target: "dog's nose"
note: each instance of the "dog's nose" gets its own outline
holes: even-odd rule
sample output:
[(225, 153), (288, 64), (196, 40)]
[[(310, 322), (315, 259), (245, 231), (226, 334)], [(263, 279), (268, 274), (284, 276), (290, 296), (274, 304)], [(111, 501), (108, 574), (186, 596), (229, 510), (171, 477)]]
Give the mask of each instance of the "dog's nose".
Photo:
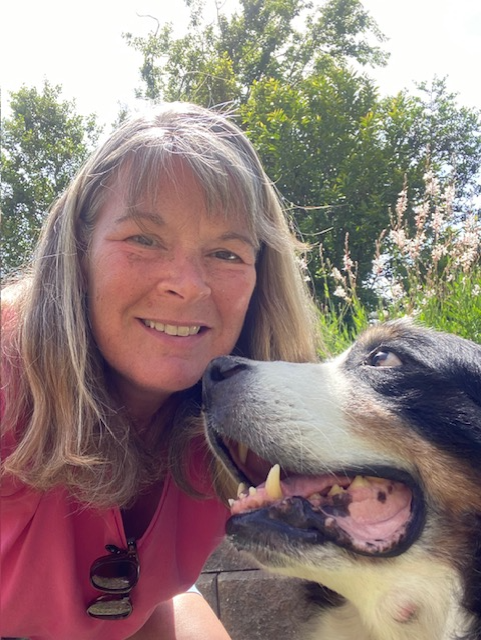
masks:
[(219, 382), (221, 382), (234, 376), (248, 368), (248, 361), (242, 358), (231, 356), (220, 356), (222, 357), (215, 358), (208, 366), (204, 374), (203, 381), (205, 386), (213, 385)]
[[(215, 399), (225, 397), (226, 393), (229, 397), (233, 392), (232, 385), (226, 383), (241, 373), (249, 369), (249, 361), (243, 358), (231, 356), (220, 356), (211, 361), (204, 374), (202, 380), (202, 389), (203, 407), (204, 411), (210, 410), (215, 403)], [(234, 386), (237, 382), (233, 379)]]

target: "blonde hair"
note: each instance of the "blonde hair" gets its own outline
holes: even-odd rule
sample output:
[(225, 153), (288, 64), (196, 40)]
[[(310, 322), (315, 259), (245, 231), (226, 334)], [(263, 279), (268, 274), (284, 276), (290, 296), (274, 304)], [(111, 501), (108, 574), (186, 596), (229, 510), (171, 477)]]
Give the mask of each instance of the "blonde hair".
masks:
[(88, 323), (81, 261), (88, 251), (90, 238), (101, 208), (120, 172), (131, 203), (156, 193), (161, 175), (176, 183), (178, 161), (192, 171), (204, 191), (207, 205), (219, 207), (229, 215), (241, 215), (261, 246), (257, 262), (257, 283), (235, 352), (246, 357), (263, 360), (307, 361), (316, 359), (315, 312), (295, 255), (299, 246), (290, 228), (278, 194), (268, 179), (253, 148), (241, 130), (225, 115), (189, 104), (173, 103), (125, 122), (94, 153), (50, 211), (45, 222), (29, 274), (8, 289), (2, 305), (9, 318), (3, 332), (4, 369), (2, 386), (6, 405), (2, 430), (16, 434), (16, 448), (4, 462), (4, 469), (42, 491), (62, 483), (80, 499), (99, 506), (126, 505), (152, 476), (165, 471), (159, 459), (170, 460), (182, 485), (180, 454), (200, 421), (187, 419), (185, 407), (195, 402), (196, 394), (191, 390), (178, 394), (162, 410), (161, 420), (172, 427), (163, 433), (161, 442), (140, 442), (126, 415), (109, 395), (104, 361), (96, 346)]

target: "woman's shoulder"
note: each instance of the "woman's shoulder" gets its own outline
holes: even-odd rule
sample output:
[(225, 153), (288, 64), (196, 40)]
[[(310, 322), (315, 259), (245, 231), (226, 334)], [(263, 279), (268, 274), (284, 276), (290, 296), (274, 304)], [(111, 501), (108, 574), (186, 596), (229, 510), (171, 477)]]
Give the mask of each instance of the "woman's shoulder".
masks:
[[(20, 358), (16, 336), (18, 324), (18, 295), (8, 287), (2, 291), (1, 304), (1, 368), (0, 403), (1, 430), (0, 435), (0, 461), (5, 461), (16, 448), (18, 443), (18, 435), (21, 431), (22, 425), (18, 423), (14, 424), (7, 410), (7, 406), (14, 402), (19, 386), (19, 379), (21, 375)], [(5, 472), (2, 467), (0, 478), (0, 497), (7, 497), (18, 495), (23, 492), (25, 485), (13, 475)]]
[(2, 291), (1, 298), (1, 379), (2, 383), (0, 386), (0, 415), (2, 418), (2, 453), (3, 451), (4, 430), (8, 427), (5, 425), (4, 416), (6, 407), (7, 397), (13, 397), (18, 386), (18, 379), (21, 374), (22, 369), (20, 366), (21, 358), (19, 348), (18, 332), (19, 324), (19, 297), (16, 292), (11, 291), (12, 287), (8, 287)]

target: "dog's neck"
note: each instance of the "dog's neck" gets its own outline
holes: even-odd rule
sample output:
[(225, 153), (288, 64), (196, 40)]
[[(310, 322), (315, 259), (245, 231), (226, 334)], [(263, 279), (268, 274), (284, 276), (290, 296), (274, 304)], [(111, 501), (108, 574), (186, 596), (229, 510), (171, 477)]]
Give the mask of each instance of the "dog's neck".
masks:
[(306, 579), (318, 582), (346, 598), (346, 604), (323, 613), (317, 626), (314, 622), (312, 640), (451, 640), (461, 637), (469, 637), (467, 631), (469, 619), (459, 603), (460, 580), (453, 570), (433, 560), (409, 559), (405, 557), (377, 564), (360, 561), (359, 565), (331, 570), (322, 569), (313, 575), (303, 575)]

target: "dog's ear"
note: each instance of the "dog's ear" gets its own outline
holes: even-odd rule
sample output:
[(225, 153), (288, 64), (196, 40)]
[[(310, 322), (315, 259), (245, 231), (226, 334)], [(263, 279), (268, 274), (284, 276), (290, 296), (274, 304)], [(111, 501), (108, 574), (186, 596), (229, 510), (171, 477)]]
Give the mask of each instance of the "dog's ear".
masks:
[[(461, 372), (461, 387), (474, 403), (476, 403), (481, 409), (481, 372), (478, 366), (476, 369), (470, 370), (465, 370)], [(480, 359), (481, 357), (481, 350), (480, 352)]]
[(448, 374), (454, 377), (461, 391), (477, 405), (481, 407), (481, 345), (452, 335), (449, 335), (444, 337), (450, 346), (450, 357), (443, 360), (440, 366), (447, 371)]
[(407, 352), (411, 360), (412, 366), (406, 368), (406, 374), (400, 367), (398, 378), (400, 384), (392, 385), (386, 384), (383, 393), (390, 403), (396, 404), (399, 413), (406, 416), (414, 429), (419, 430), (424, 436), (452, 454), (470, 462), (478, 470), (481, 453), (481, 345), (477, 344), (454, 335), (415, 327), (404, 335), (408, 340)]
[(449, 444), (451, 438), (450, 434), (456, 434), (451, 443), (452, 448), (463, 450), (463, 458), (472, 460), (474, 466), (479, 467), (479, 457), (481, 453), (481, 345), (449, 334), (441, 334), (443, 337), (437, 357), (438, 370), (443, 381), (450, 381), (449, 387), (444, 387), (445, 393), (439, 408), (444, 414), (440, 416), (439, 425), (440, 429), (443, 433), (442, 440)]

